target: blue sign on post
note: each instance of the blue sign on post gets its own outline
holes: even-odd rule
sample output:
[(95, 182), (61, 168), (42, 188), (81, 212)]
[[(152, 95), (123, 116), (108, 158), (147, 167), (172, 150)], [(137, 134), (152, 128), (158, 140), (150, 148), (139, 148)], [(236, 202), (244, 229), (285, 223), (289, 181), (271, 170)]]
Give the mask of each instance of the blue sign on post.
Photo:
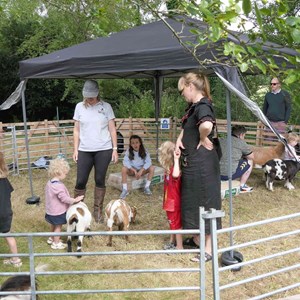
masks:
[(161, 118), (161, 129), (170, 129), (170, 122), (169, 118)]

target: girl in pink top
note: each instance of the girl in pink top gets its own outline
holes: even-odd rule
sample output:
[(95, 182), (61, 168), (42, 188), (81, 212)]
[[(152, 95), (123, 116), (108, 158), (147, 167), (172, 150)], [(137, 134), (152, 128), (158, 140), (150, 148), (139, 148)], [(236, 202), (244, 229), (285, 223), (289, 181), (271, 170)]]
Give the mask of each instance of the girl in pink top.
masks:
[[(50, 223), (50, 228), (51, 232), (61, 232), (62, 226), (64, 224), (66, 224), (66, 212), (69, 206), (82, 200), (84, 196), (82, 195), (75, 198), (70, 197), (70, 195), (66, 187), (62, 182), (68, 173), (70, 169), (69, 165), (66, 160), (60, 158), (56, 158), (50, 162), (49, 168), (48, 172), (51, 179), (47, 182), (45, 189), (45, 197), (46, 211), (45, 218), (48, 223)], [(62, 249), (66, 248), (66, 244), (61, 243), (59, 236), (54, 236), (48, 238), (47, 242), (51, 247), (53, 249)]]

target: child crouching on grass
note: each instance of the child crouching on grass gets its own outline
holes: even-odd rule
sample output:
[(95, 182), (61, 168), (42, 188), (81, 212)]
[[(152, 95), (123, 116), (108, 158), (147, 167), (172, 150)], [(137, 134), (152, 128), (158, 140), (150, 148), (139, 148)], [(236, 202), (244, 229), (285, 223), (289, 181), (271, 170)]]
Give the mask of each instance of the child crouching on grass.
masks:
[[(172, 230), (178, 230), (182, 229), (181, 218), (181, 201), (180, 197), (181, 181), (181, 174), (179, 162), (180, 156), (181, 155), (180, 150), (175, 151), (175, 144), (170, 141), (165, 141), (159, 149), (159, 161), (165, 171), (164, 182), (164, 195), (163, 208), (166, 212), (171, 231)], [(164, 250), (173, 249), (183, 249), (182, 238), (182, 234), (172, 234), (170, 237), (170, 242), (164, 246)]]
[[(9, 181), (7, 177), (8, 175), (8, 169), (4, 159), (4, 156), (2, 152), (0, 152), (0, 233), (8, 233), (10, 232), (13, 214), (11, 204), (11, 193), (13, 192), (13, 188)], [(16, 241), (14, 237), (4, 237), (9, 247), (11, 253), (15, 255), (9, 259), (4, 260), (3, 263), (6, 265), (12, 265), (15, 267), (21, 267), (22, 263), (21, 259), (17, 256), (18, 250)]]
[[(62, 158), (56, 158), (50, 162), (48, 172), (50, 179), (47, 183), (45, 189), (45, 197), (46, 211), (45, 218), (48, 223), (50, 223), (50, 231), (56, 233), (61, 232), (62, 226), (64, 224), (66, 224), (66, 212), (69, 206), (82, 200), (84, 196), (82, 195), (75, 198), (70, 197), (70, 195), (66, 187), (61, 181), (65, 178), (68, 173), (70, 169), (68, 162)], [(59, 236), (48, 237), (47, 243), (51, 246), (52, 249), (57, 250), (64, 249), (67, 245), (61, 242)]]

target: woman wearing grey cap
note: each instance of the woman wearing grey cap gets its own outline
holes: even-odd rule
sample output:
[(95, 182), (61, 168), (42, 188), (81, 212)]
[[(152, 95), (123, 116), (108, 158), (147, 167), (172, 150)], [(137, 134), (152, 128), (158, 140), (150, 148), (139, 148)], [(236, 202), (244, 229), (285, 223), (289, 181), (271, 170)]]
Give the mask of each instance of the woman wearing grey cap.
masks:
[(105, 180), (106, 174), (110, 161), (117, 163), (118, 159), (117, 144), (117, 136), (115, 124), (115, 116), (110, 104), (104, 101), (99, 98), (99, 90), (98, 83), (93, 80), (87, 80), (84, 85), (82, 92), (84, 100), (76, 105), (73, 119), (75, 120), (74, 129), (74, 150), (73, 159), (77, 164), (77, 177), (75, 189), (75, 197), (81, 195), (85, 195), (89, 175), (93, 167), (95, 168), (95, 179), (94, 200), (93, 215), (96, 222), (102, 222), (103, 218), (102, 214), (104, 198), (106, 190), (105, 185)]

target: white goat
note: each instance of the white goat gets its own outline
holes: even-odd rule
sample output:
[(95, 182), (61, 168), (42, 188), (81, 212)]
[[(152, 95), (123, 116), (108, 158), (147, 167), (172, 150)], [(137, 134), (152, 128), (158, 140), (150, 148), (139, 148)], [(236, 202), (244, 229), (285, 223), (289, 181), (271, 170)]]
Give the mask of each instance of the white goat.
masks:
[[(92, 218), (92, 216), (87, 206), (84, 202), (78, 202), (78, 203), (71, 205), (67, 211), (66, 215), (67, 223), (67, 232), (69, 233), (74, 232), (83, 233), (86, 231), (90, 231), (90, 226)], [(82, 251), (82, 247), (83, 235), (79, 235), (77, 243), (77, 252), (81, 252)], [(67, 242), (68, 246), (68, 252), (72, 252), (72, 240), (71, 236), (68, 236)], [(79, 258), (82, 256), (76, 256)]]
[[(118, 226), (119, 231), (126, 230), (128, 230), (130, 222), (135, 222), (135, 219), (137, 211), (136, 207), (132, 206), (131, 208), (126, 201), (121, 199), (116, 199), (118, 200), (111, 200), (107, 205), (105, 209), (105, 213), (107, 226), (110, 231), (112, 231), (112, 228), (114, 224)], [(110, 235), (108, 241), (107, 246), (112, 246), (112, 235)], [(128, 235), (124, 235), (127, 242), (129, 241)]]

